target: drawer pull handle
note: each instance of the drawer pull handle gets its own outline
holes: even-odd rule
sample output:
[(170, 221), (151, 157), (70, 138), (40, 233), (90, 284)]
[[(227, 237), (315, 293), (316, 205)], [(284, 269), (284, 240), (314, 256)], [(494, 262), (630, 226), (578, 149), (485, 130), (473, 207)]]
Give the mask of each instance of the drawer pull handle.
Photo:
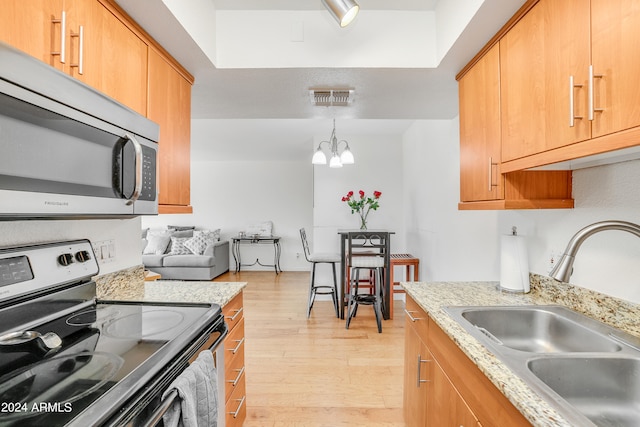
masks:
[(601, 108), (596, 108), (594, 105), (594, 78), (601, 78), (605, 77), (601, 74), (594, 74), (593, 67), (591, 64), (588, 69), (589, 75), (588, 98), (588, 121), (594, 121), (594, 112), (602, 112), (605, 110)]
[(421, 355), (418, 355), (417, 360), (417, 387), (419, 388), (421, 383), (426, 383), (430, 381), (428, 380), (422, 380), (421, 377), (421, 364), (430, 362), (430, 360), (426, 359), (421, 359)]
[(569, 125), (571, 127), (575, 127), (575, 119), (581, 119), (584, 117), (575, 115), (575, 105), (574, 92), (575, 88), (581, 88), (584, 86), (581, 84), (574, 84), (574, 76), (570, 74), (569, 79)]
[(228, 350), (234, 354), (238, 353), (237, 352), (244, 342), (245, 338), (244, 337), (240, 340), (236, 340), (234, 341), (238, 343), (235, 348), (231, 349)]
[(237, 399), (235, 400), (240, 402), (235, 412), (230, 412), (228, 413), (234, 417), (232, 418), (237, 418), (238, 415), (245, 401), (246, 397), (247, 396), (243, 396), (242, 399)]
[(488, 172), (488, 190), (490, 193), (493, 189), (493, 187), (498, 187), (498, 184), (494, 184), (493, 181), (493, 166), (498, 166), (498, 163), (494, 162), (493, 161), (492, 157), (489, 157)]
[(83, 69), (84, 59), (83, 61), (84, 53), (84, 27), (79, 25), (79, 33), (71, 33), (70, 36), (79, 38), (78, 55), (78, 64), (71, 64), (70, 67), (76, 67), (78, 70), (78, 74), (83, 75)]
[(244, 373), (245, 368), (244, 366), (240, 369), (235, 371), (238, 371), (238, 373), (237, 377), (233, 380), (227, 380), (227, 382), (232, 384), (235, 387)]
[(404, 310), (406, 314), (412, 322), (415, 322), (419, 320), (422, 320), (422, 318), (417, 317), (413, 317), (411, 313), (415, 313), (415, 311), (409, 311), (405, 309), (406, 310)]
[(243, 307), (239, 308), (241, 309), (234, 310), (237, 312), (232, 316), (227, 316), (227, 320), (228, 319), (231, 321), (235, 321), (236, 317), (242, 313), (243, 311)]
[(60, 55), (60, 63), (65, 63), (66, 57), (66, 12), (62, 10), (61, 15), (61, 19), (53, 19), (52, 22), (54, 24), (60, 24), (61, 26), (60, 36), (61, 42), (60, 51), (56, 52), (52, 52), (51, 55)]

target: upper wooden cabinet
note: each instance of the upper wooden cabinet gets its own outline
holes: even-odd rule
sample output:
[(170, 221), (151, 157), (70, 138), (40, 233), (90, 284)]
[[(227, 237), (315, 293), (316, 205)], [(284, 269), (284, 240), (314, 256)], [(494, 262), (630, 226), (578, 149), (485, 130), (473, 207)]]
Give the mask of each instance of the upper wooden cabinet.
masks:
[(640, 58), (636, 53), (640, 38), (640, 3), (629, 0), (532, 0), (526, 3), (528, 10), (499, 37), (501, 64), (502, 172), (509, 172), (571, 160), (640, 145), (640, 111), (636, 107), (640, 102), (640, 90), (634, 82), (640, 70)]
[(165, 51), (112, 0), (3, 0), (0, 16), (0, 40), (14, 46), (95, 88), (154, 121), (160, 125), (159, 157), (159, 213), (192, 213), (190, 201), (190, 100), (193, 77)]
[(591, 0), (591, 49), (593, 72), (596, 77), (593, 83), (594, 100), (593, 108), (597, 110), (592, 125), (593, 138), (635, 127), (640, 126), (640, 88), (638, 84), (638, 76), (640, 72), (640, 56), (637, 51), (640, 44), (640, 2), (628, 0)]
[(64, 60), (61, 56), (65, 46), (62, 42), (66, 35), (65, 20), (63, 20), (64, 0), (32, 0), (28, 1), (20, 0), (3, 0), (0, 16), (0, 40), (5, 42), (57, 68), (62, 70), (64, 66)]
[[(640, 56), (636, 54), (640, 39), (640, 2), (636, 0), (529, 0), (468, 65), (457, 75), (460, 83), (461, 161), (461, 209), (475, 209), (555, 207), (571, 207), (570, 172), (555, 176), (539, 171), (534, 174), (529, 169), (610, 152), (640, 145), (640, 90), (634, 82), (640, 71)], [(495, 122), (489, 122), (495, 99), (494, 83), (482, 83), (478, 76), (485, 72), (490, 61), (495, 66), (495, 48), (499, 48), (499, 119), (501, 146), (499, 161), (493, 161), (504, 179), (504, 204), (497, 204), (485, 191), (489, 174), (485, 144), (478, 135), (495, 134)], [(470, 81), (488, 86), (481, 89), (468, 88)], [(486, 178), (481, 177), (481, 167), (484, 162)], [(500, 180), (490, 184), (499, 186)], [(483, 121), (483, 128), (476, 128)]]
[(589, 56), (589, 0), (541, 0), (518, 22), (506, 34), (499, 42), (501, 79), (502, 158), (504, 162), (581, 141), (590, 137), (590, 128), (587, 116), (587, 87)]
[(489, 200), (498, 200), (504, 197), (503, 179), (500, 173), (501, 140), (500, 131), (500, 77), (499, 46), (495, 45), (492, 49), (477, 62), (459, 81), (460, 137), (460, 197), (462, 202)]
[(149, 55), (149, 76), (148, 117), (160, 125), (158, 172), (159, 180), (159, 207), (160, 213), (188, 213), (193, 211), (190, 205), (190, 126), (191, 84), (164, 58), (154, 50), (150, 48)]
[(511, 209), (568, 208), (574, 207), (571, 195), (571, 171), (537, 171), (515, 172), (508, 174), (501, 174), (501, 149), (503, 145), (501, 137), (501, 106), (500, 101), (501, 85), (500, 56), (501, 45), (496, 44), (459, 79), (460, 131), (460, 200), (459, 209), (475, 210), (480, 209)]
[(84, 82), (128, 106), (141, 114), (146, 115), (147, 87), (147, 45), (103, 4), (96, 0), (32, 0), (28, 1), (5, 0), (0, 18), (0, 39)]
[(97, 1), (77, 0), (65, 0), (65, 8), (67, 12), (67, 25), (69, 33), (69, 47), (68, 51), (69, 63), (67, 73), (101, 91), (143, 115), (146, 115), (147, 95), (147, 44), (142, 40), (103, 4)]

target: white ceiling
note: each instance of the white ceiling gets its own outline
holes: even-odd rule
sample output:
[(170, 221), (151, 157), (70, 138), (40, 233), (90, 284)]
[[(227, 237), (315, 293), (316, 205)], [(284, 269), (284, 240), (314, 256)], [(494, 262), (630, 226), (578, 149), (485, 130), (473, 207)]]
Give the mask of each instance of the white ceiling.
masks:
[[(320, 0), (213, 0), (217, 9), (250, 10), (317, 10), (325, 8)], [(433, 10), (439, 0), (359, 0), (358, 3), (363, 9), (392, 10)]]
[[(525, 0), (486, 0), (436, 69), (370, 68), (306, 68), (216, 69), (161, 0), (117, 0), (120, 5), (153, 37), (196, 77), (192, 93), (192, 118), (222, 121), (214, 126), (221, 133), (212, 135), (205, 144), (193, 139), (192, 155), (217, 153), (228, 159), (235, 157), (250, 160), (256, 144), (269, 146), (275, 152), (282, 152), (296, 145), (299, 156), (311, 156), (309, 142), (318, 130), (324, 128), (328, 138), (331, 131), (331, 119), (336, 118), (338, 126), (352, 133), (367, 133), (374, 121), (380, 121), (379, 126), (402, 133), (414, 119), (453, 119), (458, 112), (456, 74), (517, 10)], [(262, 10), (323, 9), (321, 0), (208, 0), (214, 2), (217, 9)], [(308, 88), (329, 86), (355, 88), (355, 102), (348, 107), (317, 107), (310, 104)], [(433, 10), (439, 0), (359, 0), (360, 9)], [(273, 120), (282, 120), (275, 127)], [(233, 145), (226, 142), (233, 136)], [(305, 131), (309, 135), (302, 140)]]

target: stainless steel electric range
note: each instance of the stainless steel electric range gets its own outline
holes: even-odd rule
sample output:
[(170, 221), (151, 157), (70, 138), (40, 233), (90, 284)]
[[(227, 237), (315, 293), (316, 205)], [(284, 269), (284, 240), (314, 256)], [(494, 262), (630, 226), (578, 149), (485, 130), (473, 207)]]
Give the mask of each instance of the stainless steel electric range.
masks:
[(91, 279), (99, 270), (88, 239), (0, 249), (0, 426), (136, 426), (160, 423), (158, 413), (166, 402), (162, 402), (162, 395), (212, 335), (217, 336), (211, 350), (215, 351), (227, 332), (220, 306), (213, 304), (191, 304), (102, 301), (96, 299), (96, 285)]

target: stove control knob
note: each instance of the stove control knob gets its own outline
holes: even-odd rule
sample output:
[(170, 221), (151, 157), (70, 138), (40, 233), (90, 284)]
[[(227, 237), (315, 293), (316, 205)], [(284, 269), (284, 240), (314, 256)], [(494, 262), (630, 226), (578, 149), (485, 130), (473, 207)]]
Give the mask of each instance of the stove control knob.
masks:
[(59, 256), (58, 257), (58, 263), (63, 266), (67, 266), (73, 263), (73, 255), (70, 253), (66, 253)]
[(78, 262), (83, 263), (91, 259), (88, 251), (83, 251), (85, 250), (81, 251), (80, 251), (75, 254), (75, 258)]

